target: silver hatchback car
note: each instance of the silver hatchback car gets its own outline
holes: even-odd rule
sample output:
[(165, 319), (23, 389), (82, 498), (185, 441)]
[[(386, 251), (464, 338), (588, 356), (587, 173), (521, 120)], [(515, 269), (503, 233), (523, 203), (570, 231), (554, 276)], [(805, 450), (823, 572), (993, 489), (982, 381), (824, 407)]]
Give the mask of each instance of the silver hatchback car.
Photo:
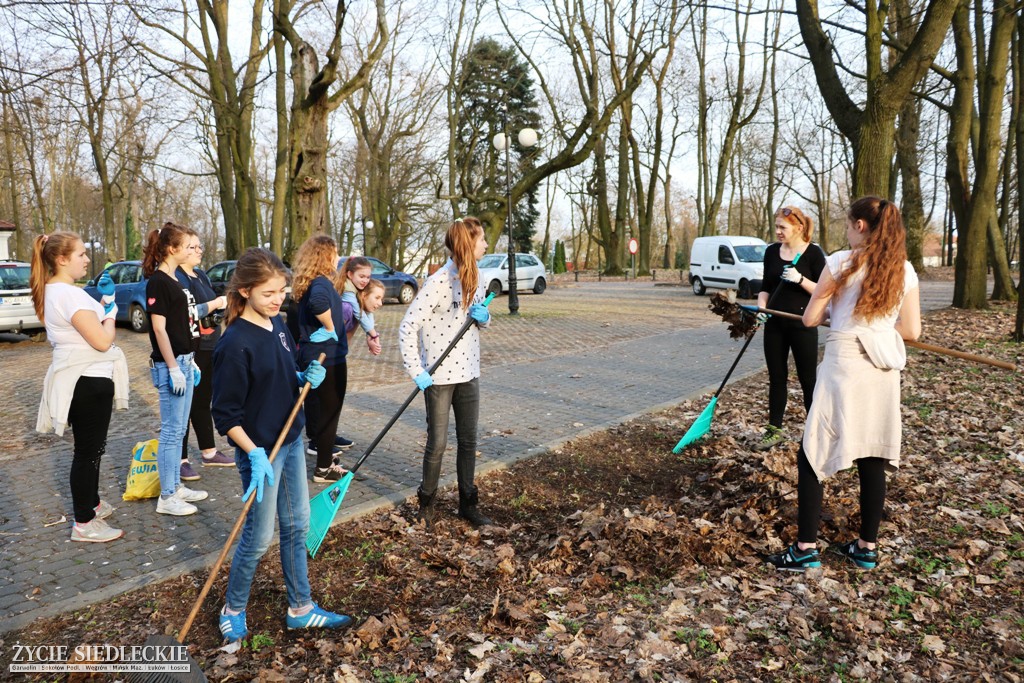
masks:
[(31, 269), (29, 264), (15, 261), (0, 261), (0, 332), (28, 332), (33, 333), (45, 327), (36, 315), (31, 298), (29, 279)]

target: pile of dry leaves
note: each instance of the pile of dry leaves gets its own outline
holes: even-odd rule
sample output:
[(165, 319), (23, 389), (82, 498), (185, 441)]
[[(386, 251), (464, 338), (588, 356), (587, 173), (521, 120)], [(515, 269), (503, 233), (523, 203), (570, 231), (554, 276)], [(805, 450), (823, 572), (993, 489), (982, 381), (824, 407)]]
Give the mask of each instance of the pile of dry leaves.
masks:
[[(286, 604), (274, 550), (259, 573), (248, 615), (251, 636), (240, 653), (221, 653), (215, 623), (216, 600), (209, 601), (189, 639), (210, 680), (436, 681), (817, 680), (1021, 680), (1024, 663), (1024, 438), (1019, 427), (1024, 408), (1022, 374), (913, 351), (904, 379), (904, 467), (891, 479), (881, 540), (882, 564), (865, 573), (826, 552), (824, 567), (802, 575), (778, 572), (762, 563), (764, 554), (781, 548), (795, 536), (795, 452), (802, 414), (798, 392), (791, 395), (787, 445), (763, 454), (751, 450), (766, 416), (764, 375), (739, 382), (723, 394), (709, 437), (674, 457), (670, 449), (706, 405), (706, 397), (580, 441), (483, 479), (483, 509), (502, 526), (476, 532), (449, 514), (431, 536), (415, 523), (413, 504), (375, 514), (334, 529), (310, 569), (314, 593), (326, 607), (359, 616), (361, 624), (342, 635), (285, 633), (282, 615)], [(206, 574), (196, 574), (127, 595), (110, 603), (41, 623), (6, 637), (7, 643), (105, 642), (140, 644), (148, 634), (181, 624)], [(1007, 341), (1013, 313), (1009, 307), (983, 313), (941, 312), (926, 319), (927, 341), (1022, 364), (1024, 349)], [(846, 473), (827, 485), (823, 545), (849, 540), (858, 528), (856, 476)], [(449, 491), (442, 505), (454, 512), (455, 496)], [(223, 595), (223, 577), (212, 594)]]

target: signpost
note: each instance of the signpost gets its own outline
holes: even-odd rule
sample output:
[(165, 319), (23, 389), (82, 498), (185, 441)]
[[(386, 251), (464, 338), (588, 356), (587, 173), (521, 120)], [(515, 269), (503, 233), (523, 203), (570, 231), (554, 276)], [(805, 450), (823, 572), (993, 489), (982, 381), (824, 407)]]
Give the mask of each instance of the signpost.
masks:
[(631, 256), (631, 268), (634, 281), (636, 277), (635, 256), (638, 250), (638, 242), (636, 238), (630, 238), (628, 242), (628, 249)]

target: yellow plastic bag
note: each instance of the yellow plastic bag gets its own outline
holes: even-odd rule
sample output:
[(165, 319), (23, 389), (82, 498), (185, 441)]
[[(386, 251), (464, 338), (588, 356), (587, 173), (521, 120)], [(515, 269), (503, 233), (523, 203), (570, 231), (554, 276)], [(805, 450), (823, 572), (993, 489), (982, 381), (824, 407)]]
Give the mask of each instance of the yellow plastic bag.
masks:
[(127, 501), (154, 498), (160, 495), (160, 482), (158, 472), (157, 459), (158, 439), (152, 439), (144, 442), (140, 442), (135, 445), (123, 500)]

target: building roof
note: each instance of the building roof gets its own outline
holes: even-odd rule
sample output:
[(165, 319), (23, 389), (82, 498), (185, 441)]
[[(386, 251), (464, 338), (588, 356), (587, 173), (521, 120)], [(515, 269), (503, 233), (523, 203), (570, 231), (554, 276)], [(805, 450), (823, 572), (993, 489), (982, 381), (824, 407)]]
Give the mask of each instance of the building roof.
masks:
[(0, 230), (10, 230), (12, 231), (16, 229), (16, 225), (0, 218)]

